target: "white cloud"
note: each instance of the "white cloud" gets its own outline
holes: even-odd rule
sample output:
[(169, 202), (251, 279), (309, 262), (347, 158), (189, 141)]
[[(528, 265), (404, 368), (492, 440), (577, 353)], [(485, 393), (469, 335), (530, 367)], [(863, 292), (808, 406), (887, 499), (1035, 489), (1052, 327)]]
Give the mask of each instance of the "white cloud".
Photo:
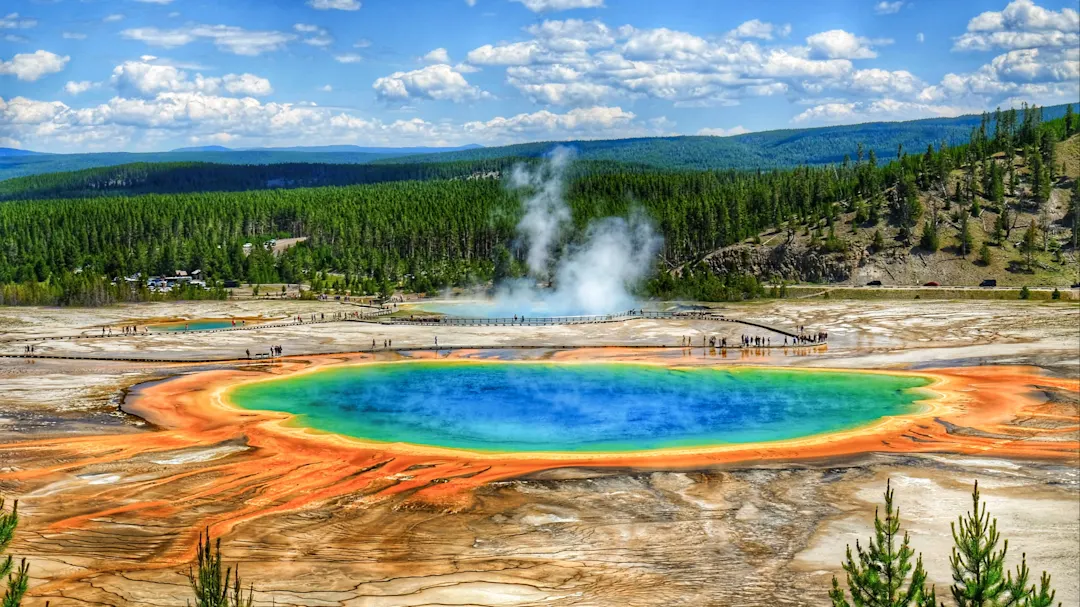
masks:
[(859, 70), (852, 73), (849, 89), (861, 93), (870, 93), (891, 96), (899, 95), (909, 97), (918, 94), (925, 86), (924, 82), (906, 70), (889, 71), (876, 68)]
[(1054, 11), (1037, 6), (1030, 0), (1014, 0), (1001, 12), (987, 11), (969, 20), (966, 33), (955, 39), (953, 50), (962, 51), (981, 51), (997, 49), (1010, 50), (1029, 48), (1067, 48), (1080, 46), (1080, 13), (1070, 8)]
[(665, 99), (679, 106), (736, 105), (743, 98), (791, 93), (816, 95), (827, 90), (861, 92), (864, 85), (853, 86), (851, 79), (855, 71), (851, 59), (874, 55), (871, 45), (891, 42), (864, 39), (839, 30), (810, 37), (808, 46), (764, 46), (756, 40), (786, 36), (790, 28), (757, 21), (746, 22), (720, 38), (707, 39), (692, 33), (665, 28), (637, 29), (628, 25), (613, 29), (598, 21), (565, 20), (544, 22), (524, 28), (532, 39), (481, 45), (467, 54), (468, 64), (484, 66), (506, 66), (507, 82), (536, 103), (581, 106), (603, 104), (617, 97)]
[(12, 12), (3, 17), (0, 17), (0, 29), (27, 29), (35, 27), (37, 24), (37, 20), (32, 18), (21, 18), (18, 12)]
[(138, 2), (150, 4), (167, 5), (174, 1), (172, 0), (135, 0)]
[(363, 38), (356, 41), (353, 45), (354, 48), (366, 48), (370, 47), (373, 43), (369, 40)]
[(740, 125), (728, 129), (722, 128), (702, 128), (695, 134), (702, 136), (708, 136), (725, 137), (743, 134), (750, 132), (749, 130)]
[(0, 101), (0, 138), (43, 150), (96, 149), (116, 149), (154, 145), (160, 147), (166, 141), (243, 142), (249, 145), (295, 145), (314, 140), (336, 143), (455, 145), (470, 142), (505, 143), (529, 139), (603, 138), (657, 134), (665, 122), (646, 126), (636, 123), (634, 114), (617, 107), (578, 108), (564, 113), (542, 111), (461, 124), (435, 123), (418, 118), (386, 122), (318, 106), (259, 102), (252, 98), (221, 97), (197, 92), (167, 92), (150, 99), (114, 98), (103, 104), (77, 109), (60, 102), (37, 101), (19, 97)]
[(249, 73), (242, 74), (228, 74), (222, 77), (222, 85), (225, 91), (237, 95), (264, 96), (271, 94), (273, 89), (268, 79), (256, 76)]
[(330, 92), (334, 91), (332, 85), (328, 84), (325, 85), (319, 88), (320, 91), (325, 92)]
[(422, 57), (423, 62), (434, 63), (449, 64), (451, 62), (447, 49), (439, 47), (431, 51)]
[(106, 23), (117, 22), (121, 21), (126, 17), (122, 14), (109, 14), (101, 20)]
[(469, 122), (463, 125), (464, 132), (488, 139), (504, 139), (522, 136), (531, 136), (541, 133), (563, 138), (590, 138), (598, 135), (612, 136), (611, 130), (629, 126), (635, 118), (634, 114), (619, 107), (596, 106), (589, 108), (577, 108), (561, 114), (543, 110), (532, 113), (522, 113), (509, 118), (497, 117), (490, 120)]
[(876, 121), (905, 120), (933, 117), (949, 117), (976, 112), (976, 108), (929, 104), (884, 98), (879, 100), (840, 103), (826, 103), (809, 108), (792, 119), (793, 123), (852, 123)]
[(923, 33), (921, 32), (920, 32), (916, 34), (916, 41), (920, 43), (922, 43), (925, 41), (925, 37)]
[(388, 76), (377, 79), (373, 85), (377, 96), (384, 101), (405, 101), (412, 99), (448, 100), (458, 102), (477, 99), (489, 95), (477, 87), (470, 85), (464, 77), (447, 64), (437, 64), (406, 72), (396, 72)]
[(315, 25), (298, 23), (293, 26), (294, 30), (303, 36), (302, 42), (309, 45), (319, 47), (325, 47), (331, 45), (334, 41), (334, 39), (327, 30)]
[(488, 44), (468, 52), (467, 59), (470, 63), (478, 65), (526, 65), (533, 62), (535, 53), (539, 50), (539, 46), (534, 42), (520, 42), (495, 46)]
[(474, 7), (476, 4), (476, 0), (465, 0), (466, 5), (470, 7)]
[(78, 95), (88, 90), (94, 86), (94, 83), (90, 81), (68, 81), (63, 89), (69, 94), (74, 95)]
[(765, 40), (772, 40), (774, 36), (783, 37), (788, 35), (791, 30), (790, 23), (780, 26), (767, 22), (763, 22), (757, 19), (754, 19), (743, 23), (729, 33), (735, 38), (755, 38)]
[(834, 29), (809, 36), (806, 41), (812, 55), (832, 59), (869, 59), (876, 58), (877, 54), (872, 47), (873, 43), (882, 44), (887, 44), (892, 41), (872, 41), (864, 37), (860, 37), (840, 29)]
[(361, 55), (354, 53), (345, 53), (343, 54), (335, 55), (334, 58), (337, 62), (348, 64), (359, 63), (364, 59)]
[(4, 35), (3, 39), (8, 42), (17, 43), (24, 43), (29, 42), (29, 39), (19, 35), (9, 33)]
[(0, 60), (0, 75), (14, 75), (18, 79), (24, 81), (35, 81), (46, 75), (62, 71), (70, 59), (70, 56), (60, 56), (46, 50), (39, 50), (29, 54), (23, 53), (17, 54), (9, 61)]
[(170, 30), (163, 30), (153, 27), (125, 29), (120, 34), (126, 38), (141, 41), (151, 46), (171, 48), (185, 45), (197, 40), (211, 40), (219, 50), (243, 56), (256, 56), (263, 53), (278, 50), (297, 38), (295, 34), (273, 31), (247, 30), (236, 26), (196, 24)]
[(357, 0), (308, 0), (307, 5), (317, 10), (332, 10), (355, 11), (361, 9), (361, 3)]
[(77, 32), (66, 32), (66, 31), (61, 34), (64, 39), (83, 40), (87, 38), (87, 36), (85, 33)]
[(1070, 8), (1054, 11), (1040, 7), (1030, 0), (1013, 0), (1001, 11), (990, 11), (979, 14), (968, 22), (966, 33), (954, 39), (953, 51), (981, 51), (999, 49), (1007, 51), (994, 57), (990, 62), (971, 72), (946, 74), (938, 84), (925, 87), (917, 96), (918, 101), (926, 103), (948, 102), (987, 107), (998, 105), (1016, 105), (1022, 102), (1043, 105), (1073, 102), (1080, 96), (1080, 14)]
[(522, 4), (529, 10), (535, 13), (563, 11), (572, 9), (595, 8), (604, 8), (604, 0), (510, 0)]
[(123, 97), (151, 98), (165, 92), (197, 92), (207, 94), (216, 94), (223, 91), (236, 95), (264, 96), (274, 92), (269, 80), (250, 74), (228, 74), (222, 77), (205, 77), (201, 74), (196, 74), (194, 78), (190, 78), (187, 72), (171, 65), (144, 62), (128, 61), (114, 68), (111, 83)]
[(894, 14), (899, 12), (905, 4), (903, 0), (896, 0), (891, 2), (883, 0), (876, 4), (874, 9), (877, 14)]

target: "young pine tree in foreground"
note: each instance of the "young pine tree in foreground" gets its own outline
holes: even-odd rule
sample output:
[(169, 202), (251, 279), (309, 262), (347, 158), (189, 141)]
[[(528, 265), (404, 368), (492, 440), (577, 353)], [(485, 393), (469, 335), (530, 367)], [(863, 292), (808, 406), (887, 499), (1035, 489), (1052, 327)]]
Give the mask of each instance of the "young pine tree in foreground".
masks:
[[(0, 561), (0, 579), (7, 577), (6, 590), (0, 602), (1, 607), (18, 607), (28, 587), (28, 566), (24, 558), (17, 568), (12, 556), (8, 555)], [(15, 530), (18, 523), (17, 500), (10, 513), (4, 510), (4, 500), (0, 497), (0, 554), (4, 553), (13, 539)]]
[(950, 560), (954, 581), (951, 592), (957, 607), (1052, 607), (1055, 594), (1050, 587), (1050, 576), (1044, 572), (1037, 590), (1035, 585), (1028, 586), (1029, 573), (1025, 554), (1017, 568), (1015, 578), (1012, 572), (1006, 572), (1005, 559), (1008, 547), (1008, 540), (1001, 541), (1000, 551), (998, 547), (1000, 539), (996, 519), (991, 518), (981, 500), (976, 481), (972, 495), (973, 509), (951, 526), (955, 545)]
[(875, 534), (865, 551), (857, 541), (856, 546), (857, 557), (853, 556), (850, 545), (847, 549), (847, 555), (843, 567), (846, 572), (851, 603), (845, 597), (845, 593), (834, 576), (830, 596), (833, 607), (937, 607), (934, 589), (925, 587), (926, 575), (920, 554), (913, 565), (911, 561), (914, 551), (910, 546), (909, 536), (905, 533), (901, 541), (897, 537), (900, 531), (899, 510), (893, 508), (893, 490), (887, 485), (885, 496), (885, 519), (880, 518), (879, 513), (875, 511)]
[[(212, 550), (209, 529), (204, 537), (201, 533), (198, 549), (195, 569), (190, 569), (188, 575), (190, 585), (195, 595), (195, 607), (253, 607), (253, 589), (249, 587), (246, 597), (244, 594), (240, 579), (238, 565), (234, 573), (232, 569), (227, 569), (222, 574), (222, 562), (220, 550), (220, 539), (216, 540)], [(232, 578), (230, 587), (230, 575)]]

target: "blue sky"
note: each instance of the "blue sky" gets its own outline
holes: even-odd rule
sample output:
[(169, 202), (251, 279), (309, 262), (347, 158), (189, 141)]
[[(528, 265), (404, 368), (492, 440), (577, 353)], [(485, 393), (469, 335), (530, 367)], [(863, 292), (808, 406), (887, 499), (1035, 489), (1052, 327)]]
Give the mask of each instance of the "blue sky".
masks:
[(723, 135), (771, 129), (956, 115), (1028, 102), (1044, 105), (1080, 100), (1080, 21), (1075, 0), (956, 1), (894, 0), (732, 2), (718, 0), (5, 0), (0, 11), (0, 146), (58, 152), (169, 149), (182, 146), (220, 144), (235, 147), (341, 144), (386, 146), (500, 144), (527, 141), (685, 134)]

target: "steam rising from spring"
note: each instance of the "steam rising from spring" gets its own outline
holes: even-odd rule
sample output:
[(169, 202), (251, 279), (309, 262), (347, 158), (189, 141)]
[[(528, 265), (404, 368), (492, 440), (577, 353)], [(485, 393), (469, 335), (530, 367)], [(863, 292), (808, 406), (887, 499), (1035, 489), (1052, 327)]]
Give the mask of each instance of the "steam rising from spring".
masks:
[[(525, 213), (516, 228), (525, 247), (529, 278), (514, 280), (497, 286), (495, 306), (498, 314), (569, 315), (608, 314), (638, 307), (638, 302), (630, 291), (648, 275), (662, 242), (648, 218), (638, 211), (628, 218), (610, 217), (592, 222), (587, 228), (582, 241), (570, 244), (556, 257), (557, 247), (571, 228), (571, 212), (564, 199), (565, 171), (572, 157), (572, 150), (559, 146), (541, 166), (533, 170), (518, 165), (511, 174), (511, 187), (531, 191), (523, 201)], [(537, 283), (550, 282), (551, 288), (538, 287)]]

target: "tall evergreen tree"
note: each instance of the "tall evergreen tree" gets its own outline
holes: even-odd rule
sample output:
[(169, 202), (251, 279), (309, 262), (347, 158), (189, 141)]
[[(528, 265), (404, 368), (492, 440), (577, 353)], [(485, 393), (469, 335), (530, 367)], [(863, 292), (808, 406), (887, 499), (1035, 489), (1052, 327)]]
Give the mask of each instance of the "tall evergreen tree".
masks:
[(847, 599), (837, 579), (833, 577), (830, 595), (833, 607), (937, 607), (934, 588), (926, 589), (926, 575), (920, 554), (913, 565), (911, 561), (914, 554), (907, 532), (898, 542), (900, 529), (899, 509), (893, 507), (893, 491), (888, 483), (885, 494), (885, 519), (879, 517), (879, 512), (875, 510), (875, 534), (865, 551), (857, 541), (856, 546), (857, 556), (853, 554), (849, 544), (843, 567), (846, 573), (851, 603)]

